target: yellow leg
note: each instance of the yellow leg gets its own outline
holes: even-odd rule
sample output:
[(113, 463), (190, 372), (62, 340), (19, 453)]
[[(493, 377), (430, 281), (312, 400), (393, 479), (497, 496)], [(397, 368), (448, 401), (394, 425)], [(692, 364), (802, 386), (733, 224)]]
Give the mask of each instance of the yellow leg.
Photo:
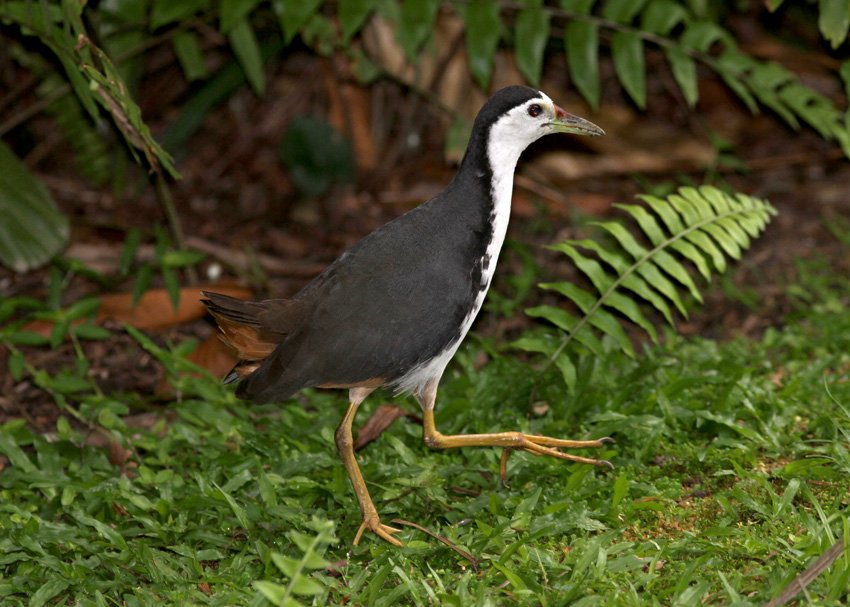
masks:
[(439, 449), (472, 446), (491, 446), (505, 448), (500, 465), (500, 475), (505, 481), (508, 450), (520, 449), (536, 455), (548, 455), (566, 460), (614, 468), (610, 462), (577, 456), (559, 451), (558, 448), (576, 448), (599, 447), (614, 440), (607, 437), (596, 440), (579, 441), (559, 439), (542, 436), (530, 435), (519, 432), (505, 432), (485, 434), (459, 435), (443, 435), (435, 427), (433, 410), (436, 397), (436, 382), (425, 390), (418, 399), (423, 411), (423, 441), (430, 447)]
[(401, 530), (382, 524), (371, 498), (357, 463), (353, 448), (352, 425), (359, 406), (372, 390), (367, 388), (352, 388), (350, 392), (350, 403), (342, 421), (334, 434), (340, 457), (348, 473), (360, 506), (363, 520), (354, 540), (354, 545), (358, 544), (364, 531), (368, 529), (393, 544), (401, 546), (402, 542), (390, 535)]

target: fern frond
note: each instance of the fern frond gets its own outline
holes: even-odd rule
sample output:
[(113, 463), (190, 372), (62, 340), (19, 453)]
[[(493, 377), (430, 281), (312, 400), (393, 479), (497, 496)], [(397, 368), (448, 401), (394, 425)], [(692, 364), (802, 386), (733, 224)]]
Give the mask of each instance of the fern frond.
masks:
[[(736, 260), (763, 231), (776, 211), (768, 202), (740, 194), (732, 196), (712, 187), (705, 186), (698, 188), (684, 187), (664, 199), (646, 195), (638, 196), (647, 206), (631, 204), (616, 205), (631, 216), (652, 248), (645, 246), (621, 223), (610, 221), (594, 223), (612, 237), (613, 245), (605, 246), (591, 240), (566, 240), (549, 248), (565, 253), (588, 279), (596, 293), (591, 293), (567, 282), (544, 284), (540, 287), (557, 291), (581, 310), (584, 315), (579, 320), (560, 308), (542, 306), (527, 310), (529, 315), (546, 319), (556, 325), (565, 334), (557, 346), (536, 342), (533, 350), (549, 354), (549, 364), (554, 363), (561, 368), (568, 385), (572, 384), (574, 369), (564, 349), (574, 340), (596, 354), (602, 351), (602, 344), (591, 329), (611, 338), (616, 346), (629, 356), (634, 357), (634, 351), (618, 318), (624, 318), (645, 331), (657, 343), (657, 331), (641, 310), (641, 304), (660, 313), (669, 325), (675, 328), (671, 308), (675, 307), (683, 317), (688, 315), (679, 291), (686, 292), (701, 302), (703, 297), (683, 262), (692, 264), (707, 282), (711, 280), (712, 268), (721, 274), (727, 269), (727, 257)], [(526, 349), (523, 343), (516, 343), (518, 347)]]

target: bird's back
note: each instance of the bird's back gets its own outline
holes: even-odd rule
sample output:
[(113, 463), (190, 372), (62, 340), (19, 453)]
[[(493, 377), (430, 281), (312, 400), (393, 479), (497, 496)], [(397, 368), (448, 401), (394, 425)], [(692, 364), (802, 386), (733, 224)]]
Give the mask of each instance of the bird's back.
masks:
[(347, 251), (293, 298), (300, 311), (297, 324), (258, 369), (241, 383), (236, 394), (258, 403), (285, 399), (301, 388), (313, 386), (346, 387), (371, 382), (375, 385), (394, 382), (434, 357), (460, 338), (460, 326), (469, 315), (482, 288), (480, 262), (486, 248), (489, 210), (472, 205), (467, 197), (457, 195), (457, 190), (472, 186), (456, 181), (436, 198), (376, 230)]

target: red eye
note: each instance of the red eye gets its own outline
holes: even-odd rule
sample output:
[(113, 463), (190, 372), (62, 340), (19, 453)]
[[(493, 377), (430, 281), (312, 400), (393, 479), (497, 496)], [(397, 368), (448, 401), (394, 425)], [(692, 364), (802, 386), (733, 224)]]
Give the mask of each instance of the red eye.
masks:
[(528, 111), (529, 115), (533, 117), (536, 117), (542, 113), (542, 109), (540, 105), (536, 104), (532, 104), (534, 105), (529, 106)]

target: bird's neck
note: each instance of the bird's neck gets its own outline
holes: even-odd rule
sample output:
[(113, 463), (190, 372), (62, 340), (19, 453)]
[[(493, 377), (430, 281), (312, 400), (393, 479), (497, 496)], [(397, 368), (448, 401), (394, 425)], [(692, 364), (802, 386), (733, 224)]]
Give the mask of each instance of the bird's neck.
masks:
[(524, 146), (510, 145), (511, 142), (497, 141), (487, 133), (474, 131), (455, 181), (456, 189), (469, 195), (460, 197), (450, 197), (455, 208), (453, 215), (458, 229), (470, 230), (477, 238), (475, 255), (479, 260), (473, 273), (473, 281), (478, 283), (480, 289), (476, 312), (490, 284), (506, 234), (510, 216), (514, 170)]
[[(510, 211), (514, 174), (517, 162), (525, 146), (515, 142), (508, 142), (491, 137), (486, 132), (482, 133), (476, 129), (473, 133), (456, 179), (479, 192), (479, 199), (486, 208), (481, 210), (490, 215), (490, 219), (498, 222), (502, 228), (501, 238), (503, 239)], [(460, 204), (469, 205), (474, 204), (473, 200), (463, 200)]]
[(515, 145), (506, 145), (503, 141), (497, 142), (491, 137), (487, 144), (486, 153), (487, 161), (490, 167), (491, 181), (490, 189), (492, 200), (491, 220), (493, 224), (492, 238), (495, 245), (495, 255), (490, 262), (495, 266), (496, 258), (505, 238), (510, 216), (512, 197), (514, 174), (519, 157), (525, 146)]

